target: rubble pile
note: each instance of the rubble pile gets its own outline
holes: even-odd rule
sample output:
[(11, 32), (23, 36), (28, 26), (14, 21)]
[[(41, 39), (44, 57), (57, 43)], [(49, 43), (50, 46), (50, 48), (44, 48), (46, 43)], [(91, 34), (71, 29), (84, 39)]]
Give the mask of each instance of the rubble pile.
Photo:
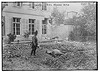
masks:
[[(45, 50), (45, 48), (50, 49), (50, 48), (55, 49), (59, 49), (63, 54), (64, 52), (64, 54), (58, 57), (52, 59), (47, 57), (45, 61), (44, 59), (43, 65), (44, 64), (52, 68), (56, 68), (54, 69), (59, 68), (60, 69), (61, 68), (62, 69), (64, 65), (66, 69), (67, 68), (73, 67), (76, 68), (83, 66), (81, 67), (87, 66), (87, 64), (90, 60), (91, 62), (91, 55), (89, 55), (85, 52), (87, 52), (85, 48), (83, 46), (79, 46), (79, 47), (72, 44), (68, 45), (60, 44), (56, 44), (54, 45), (46, 45), (42, 46), (44, 47)], [(94, 59), (93, 56), (92, 59)]]
[(23, 46), (19, 45), (13, 45), (15, 44), (6, 46), (6, 49), (4, 46), (3, 51), (3, 59), (7, 59), (12, 58), (21, 57), (21, 47)]

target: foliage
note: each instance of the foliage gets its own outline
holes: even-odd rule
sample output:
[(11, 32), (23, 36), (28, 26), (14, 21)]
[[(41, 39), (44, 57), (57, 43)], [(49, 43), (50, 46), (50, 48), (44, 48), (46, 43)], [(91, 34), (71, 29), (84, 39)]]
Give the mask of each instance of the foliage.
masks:
[(74, 34), (73, 31), (71, 31), (68, 37), (70, 39), (68, 40), (75, 41), (75, 39), (76, 39)]
[(66, 12), (59, 12), (57, 8), (54, 8), (52, 13), (51, 16), (52, 16), (55, 23), (54, 24), (58, 25), (63, 24), (64, 20), (64, 13)]
[(82, 9), (82, 10), (84, 17), (88, 20), (94, 20), (95, 22), (96, 18), (96, 3), (87, 3), (89, 4)]
[(94, 3), (91, 4), (90, 2), (87, 7), (86, 5), (82, 10), (84, 12), (84, 16), (87, 21), (86, 26), (86, 30), (90, 32), (91, 34), (96, 35), (96, 4)]
[(24, 33), (24, 38), (28, 38), (30, 34), (31, 33), (27, 31), (25, 32)]
[(90, 3), (82, 9), (82, 13), (83, 11), (82, 15), (78, 16), (79, 17), (74, 17), (70, 19), (69, 18), (67, 22), (66, 20), (67, 24), (73, 24), (74, 26), (73, 32), (70, 33), (69, 38), (71, 40), (83, 41), (87, 41), (89, 38), (87, 37), (91, 37), (89, 36), (94, 37), (94, 40), (96, 40), (95, 35), (96, 37), (96, 8), (95, 4), (90, 4)]
[(76, 25), (77, 23), (77, 21), (78, 17), (74, 16), (72, 17), (74, 18), (69, 18), (64, 21), (64, 24), (67, 25), (67, 24), (72, 25)]
[(69, 40), (76, 41), (86, 41), (87, 37), (87, 32), (84, 28), (86, 27), (82, 28), (84, 27), (77, 27), (79, 28), (74, 28), (72, 32), (70, 32), (69, 37), (68, 35)]
[(86, 22), (86, 19), (82, 16), (78, 16), (80, 17), (74, 17), (68, 21), (69, 23), (74, 25), (74, 29), (73, 30), (70, 34), (69, 36), (69, 40), (76, 41), (74, 40), (79, 41), (86, 41), (87, 32), (85, 28), (86, 28), (86, 24), (85, 26)]
[(7, 43), (10, 43), (14, 41), (16, 39), (16, 35), (10, 33), (7, 35), (9, 38), (9, 42)]

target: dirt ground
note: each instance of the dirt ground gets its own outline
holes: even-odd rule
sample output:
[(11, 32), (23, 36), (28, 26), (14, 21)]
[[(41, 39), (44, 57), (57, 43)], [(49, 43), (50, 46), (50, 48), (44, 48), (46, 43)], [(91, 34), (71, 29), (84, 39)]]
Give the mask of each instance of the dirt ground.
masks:
[[(6, 45), (3, 47), (3, 51), (2, 58), (3, 59), (2, 64), (2, 70), (23, 70), (27, 71), (31, 70), (36, 71), (40, 71), (57, 70), (96, 70), (97, 68), (97, 58), (96, 43), (90, 42), (64, 42), (60, 43), (40, 43), (40, 48), (38, 48), (36, 52), (36, 56), (30, 56), (31, 51), (31, 47), (28, 43), (22, 44), (16, 44)], [(46, 49), (52, 49), (50, 48), (54, 49), (58, 49), (63, 53), (65, 54), (61, 56), (55, 58), (45, 53), (46, 51)]]

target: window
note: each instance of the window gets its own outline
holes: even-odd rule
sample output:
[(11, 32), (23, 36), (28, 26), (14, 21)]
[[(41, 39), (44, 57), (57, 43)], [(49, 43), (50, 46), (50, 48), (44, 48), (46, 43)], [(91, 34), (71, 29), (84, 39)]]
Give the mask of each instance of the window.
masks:
[(34, 9), (35, 8), (34, 3), (35, 2), (30, 2), (29, 4), (30, 8)]
[(31, 6), (34, 10), (34, 2), (32, 2)]
[(22, 6), (22, 2), (14, 2), (14, 5), (19, 7)]
[(42, 10), (47, 10), (46, 5), (47, 4), (43, 2), (42, 5)]
[(42, 20), (42, 34), (46, 34), (47, 30), (47, 19), (45, 17), (45, 20)]
[(29, 31), (32, 36), (34, 33), (34, 27), (35, 19), (29, 19)]
[(42, 27), (42, 34), (46, 34), (47, 30), (46, 32), (47, 27), (46, 24), (43, 24)]
[(13, 18), (13, 34), (18, 35), (20, 35), (20, 18)]

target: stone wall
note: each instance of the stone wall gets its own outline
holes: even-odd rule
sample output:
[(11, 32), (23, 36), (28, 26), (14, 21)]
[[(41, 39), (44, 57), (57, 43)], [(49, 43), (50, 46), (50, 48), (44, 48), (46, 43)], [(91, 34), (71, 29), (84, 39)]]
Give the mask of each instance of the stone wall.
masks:
[(57, 37), (56, 36), (60, 38), (58, 39), (64, 39), (68, 38), (69, 34), (73, 29), (73, 25), (59, 25), (61, 26), (57, 26), (52, 29), (51, 38), (53, 37)]

